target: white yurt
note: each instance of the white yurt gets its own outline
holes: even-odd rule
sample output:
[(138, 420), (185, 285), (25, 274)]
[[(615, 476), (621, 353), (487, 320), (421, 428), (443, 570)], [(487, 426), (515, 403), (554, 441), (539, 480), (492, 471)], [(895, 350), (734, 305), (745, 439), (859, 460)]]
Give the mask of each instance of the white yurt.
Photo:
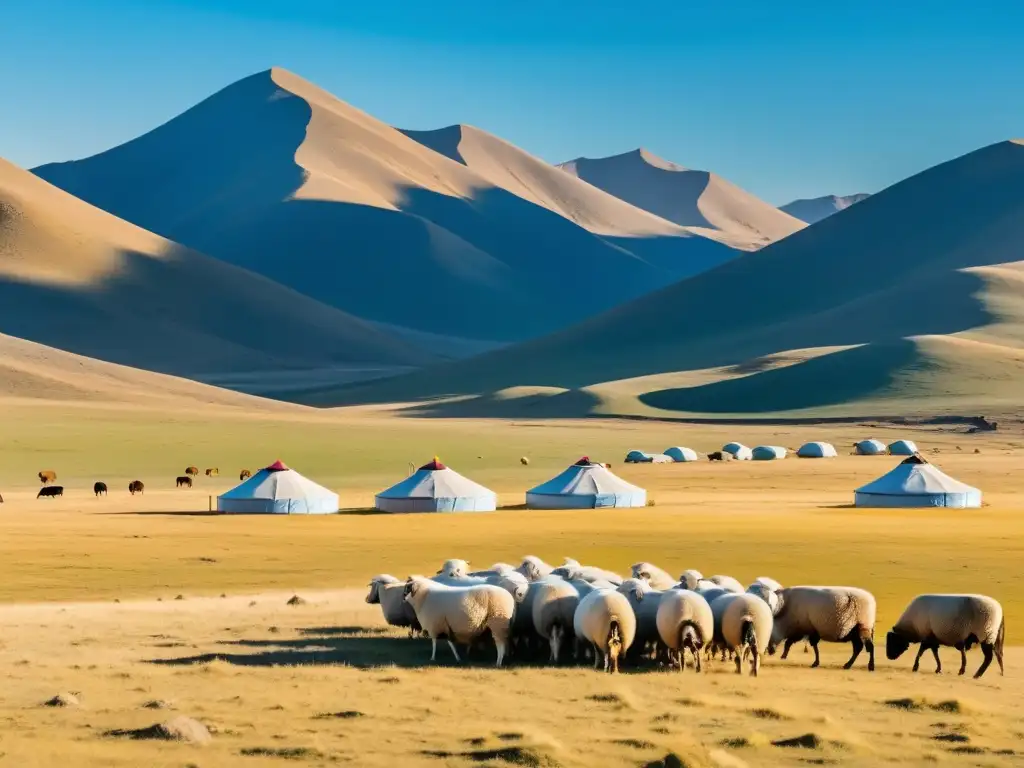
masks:
[(933, 507), (976, 508), (981, 506), (981, 491), (952, 478), (918, 454), (904, 460), (891, 471), (874, 481), (856, 490), (855, 495), (855, 505), (861, 507)]
[(760, 461), (779, 460), (787, 457), (787, 449), (780, 446), (757, 446), (751, 452), (751, 460)]
[(909, 440), (898, 440), (888, 445), (888, 452), (890, 455), (903, 456), (912, 456), (918, 452), (918, 448), (914, 442)]
[(738, 442), (731, 442), (722, 447), (722, 451), (729, 453), (737, 460), (750, 460), (752, 457), (752, 452), (750, 448)]
[(886, 444), (876, 439), (867, 439), (859, 442), (855, 444), (855, 452), (859, 455), (884, 455), (887, 450)]
[(625, 481), (600, 464), (591, 462), (588, 457), (584, 457), (552, 479), (526, 492), (526, 505), (533, 509), (578, 509), (624, 507), (646, 507), (646, 491)]
[(378, 510), (389, 512), (473, 512), (495, 511), (497, 503), (496, 493), (470, 480), (444, 465), (435, 457), (433, 461), (421, 467), (409, 477), (377, 495), (375, 505)]
[(217, 498), (217, 511), (230, 514), (326, 514), (338, 512), (339, 506), (338, 495), (308, 479), (279, 461), (259, 471), (234, 488)]
[(691, 462), (699, 460), (699, 456), (694, 450), (687, 447), (677, 447), (667, 448), (663, 453), (675, 462)]
[(654, 454), (638, 450), (630, 450), (627, 454), (624, 460), (627, 463), (672, 463), (674, 459), (664, 454)]
[(799, 448), (796, 455), (801, 458), (830, 458), (837, 457), (837, 453), (835, 448), (832, 444), (825, 442), (816, 441), (806, 443)]

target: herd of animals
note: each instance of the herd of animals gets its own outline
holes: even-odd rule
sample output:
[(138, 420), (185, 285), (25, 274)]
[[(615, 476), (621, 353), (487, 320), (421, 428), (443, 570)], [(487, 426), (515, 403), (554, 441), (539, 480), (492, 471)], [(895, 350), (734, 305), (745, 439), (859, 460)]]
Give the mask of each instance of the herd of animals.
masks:
[[(431, 662), (436, 661), (438, 639), (446, 640), (457, 662), (461, 660), (456, 643), (472, 647), (489, 635), (495, 646), (499, 668), (507, 657), (560, 664), (571, 656), (575, 662), (592, 655), (595, 668), (617, 673), (621, 664), (659, 664), (683, 671), (688, 652), (697, 673), (705, 662), (731, 654), (739, 674), (749, 658), (750, 674), (757, 676), (764, 653), (773, 654), (780, 645), (785, 660), (793, 644), (805, 640), (814, 653), (813, 667), (819, 666), (819, 642), (851, 643), (852, 655), (843, 668), (850, 669), (863, 651), (868, 654), (867, 670), (875, 670), (874, 636), (877, 601), (869, 591), (853, 587), (794, 586), (786, 588), (771, 578), (759, 577), (747, 587), (728, 575), (705, 577), (696, 570), (685, 570), (678, 579), (649, 562), (633, 564), (629, 578), (569, 559), (557, 568), (534, 556), (526, 556), (518, 567), (501, 562), (484, 571), (471, 571), (466, 560), (447, 560), (434, 577), (410, 576), (405, 582), (386, 574), (372, 577), (366, 602), (380, 605), (386, 622), (431, 638)], [(896, 661), (913, 643), (919, 646), (912, 670), (917, 673), (922, 655), (930, 649), (940, 673), (939, 647), (955, 647), (961, 654), (960, 676), (967, 672), (967, 651), (978, 644), (984, 658), (974, 677), (982, 677), (995, 657), (1002, 673), (1006, 622), (999, 601), (979, 594), (924, 594), (913, 599), (886, 637), (886, 657)]]
[[(62, 497), (64, 493), (64, 486), (54, 484), (57, 478), (56, 472), (52, 470), (43, 470), (38, 473), (38, 477), (43, 486), (37, 494), (37, 498), (47, 498)], [(193, 477), (198, 476), (200, 471), (197, 466), (188, 466), (183, 475), (176, 477), (176, 488), (191, 488), (193, 484)], [(132, 480), (127, 487), (131, 495), (144, 494), (145, 486), (141, 480)], [(98, 497), (107, 495), (108, 489), (106, 482), (98, 481), (93, 484), (94, 495)], [(210, 477), (219, 477), (219, 469), (214, 467), (205, 469), (205, 476)], [(239, 480), (243, 481), (251, 476), (251, 472), (247, 469), (242, 469), (239, 474)], [(0, 504), (4, 501), (0, 496)]]

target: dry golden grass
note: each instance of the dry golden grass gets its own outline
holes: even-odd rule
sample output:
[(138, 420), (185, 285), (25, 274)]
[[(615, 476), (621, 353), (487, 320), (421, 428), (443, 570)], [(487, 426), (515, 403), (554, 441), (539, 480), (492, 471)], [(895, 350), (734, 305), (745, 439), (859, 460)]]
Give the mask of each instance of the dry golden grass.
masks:
[[(407, 420), (376, 412), (246, 418), (214, 411), (174, 414), (54, 406), (47, 409), (4, 408), (0, 437), (0, 602), (0, 666), (7, 674), (0, 690), (1, 760), (14, 765), (136, 766), (325, 765), (641, 765), (675, 751), (689, 766), (799, 765), (822, 760), (848, 765), (943, 761), (963, 765), (1017, 765), (1024, 728), (1019, 709), (1024, 651), (1008, 651), (1008, 677), (958, 678), (949, 653), (944, 675), (910, 674), (908, 657), (889, 664), (880, 653), (878, 673), (840, 670), (847, 648), (826, 648), (823, 670), (807, 670), (808, 657), (796, 649), (787, 662), (770, 658), (756, 681), (720, 664), (708, 675), (647, 672), (611, 678), (585, 669), (489, 668), (489, 651), (465, 667), (428, 668), (429, 645), (384, 629), (378, 609), (362, 602), (366, 580), (373, 573), (431, 571), (446, 557), (463, 556), (483, 566), (531, 552), (555, 560), (567, 555), (622, 571), (641, 558), (675, 571), (692, 566), (749, 580), (767, 574), (787, 583), (851, 583), (871, 589), (879, 599), (878, 640), (911, 596), (923, 590), (988, 591), (1006, 606), (1011, 646), (1024, 608), (1019, 576), (1024, 544), (1020, 435), (1003, 432), (982, 437), (918, 430), (910, 434), (944, 470), (983, 489), (988, 506), (976, 511), (868, 511), (849, 508), (853, 488), (889, 469), (897, 459), (841, 457), (835, 460), (653, 466), (620, 466), (625, 450), (683, 444), (710, 451), (731, 438), (794, 446), (809, 438), (830, 439), (841, 447), (869, 434), (888, 439), (908, 432), (862, 427), (699, 427), (637, 422), (537, 423)], [(656, 505), (645, 510), (542, 512), (510, 508), (494, 515), (367, 515), (279, 518), (202, 516), (209, 495), (232, 486), (236, 469), (281, 457), (340, 493), (345, 507), (367, 507), (375, 493), (436, 451), (465, 473), (495, 488), (506, 505), (522, 504), (522, 492), (584, 453), (615, 462), (615, 471), (647, 488)], [(181, 714), (215, 726), (212, 744), (201, 747), (112, 738), (105, 731), (146, 727)], [(33, 473), (54, 467), (69, 490), (64, 500), (36, 500)], [(172, 479), (187, 463), (221, 467), (222, 477), (175, 492)], [(41, 703), (61, 692), (80, 692), (81, 707), (48, 708)], [(146, 496), (132, 498), (122, 488), (137, 475), (148, 482)], [(111, 496), (93, 500), (91, 479), (108, 479)], [(809, 735), (814, 747), (778, 747), (771, 742)], [(172, 709), (145, 708), (152, 701), (168, 702)], [(296, 592), (307, 604), (285, 606)]]

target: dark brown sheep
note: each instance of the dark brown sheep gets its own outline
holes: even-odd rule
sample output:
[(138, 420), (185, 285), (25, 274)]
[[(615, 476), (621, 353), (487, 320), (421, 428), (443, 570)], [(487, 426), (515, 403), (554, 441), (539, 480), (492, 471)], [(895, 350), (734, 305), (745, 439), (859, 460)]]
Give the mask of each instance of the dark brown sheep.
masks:
[(53, 485), (41, 488), (37, 495), (37, 498), (46, 497), (62, 497), (64, 488), (61, 486), (51, 486)]
[(205, 471), (205, 475), (208, 477), (219, 476), (219, 468), (207, 468)]
[(192, 478), (188, 476), (180, 476), (176, 478), (176, 488), (184, 487), (191, 488), (193, 484)]
[(709, 461), (729, 461), (733, 459), (733, 455), (727, 452), (721, 451), (716, 451), (708, 454)]
[(194, 466), (190, 466), (185, 469), (185, 474), (191, 476), (197, 476), (199, 473), (199, 469)]
[(39, 479), (42, 484), (51, 484), (57, 479), (57, 475), (55, 471), (50, 470), (39, 471), (38, 475)]
[(98, 481), (94, 483), (94, 494), (97, 498), (98, 496), (107, 494), (107, 486), (104, 482)]
[(250, 477), (251, 477), (251, 472), (247, 469), (242, 469), (239, 475), (239, 481), (243, 481)]
[(137, 493), (144, 494), (144, 483), (139, 480), (135, 480), (130, 482), (128, 488), (130, 492), (133, 496)]

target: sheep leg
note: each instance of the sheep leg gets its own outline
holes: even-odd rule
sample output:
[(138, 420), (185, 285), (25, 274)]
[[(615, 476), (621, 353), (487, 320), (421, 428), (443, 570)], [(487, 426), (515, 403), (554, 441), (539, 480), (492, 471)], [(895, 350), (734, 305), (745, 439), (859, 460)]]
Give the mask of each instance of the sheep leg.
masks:
[[(741, 675), (742, 671), (742, 662), (741, 655), (737, 653), (735, 656), (736, 673)], [(723, 655), (723, 661), (724, 659), (724, 653)]]
[(495, 642), (497, 651), (497, 657), (496, 666), (500, 668), (502, 665), (507, 649), (507, 640), (495, 638)]
[(450, 648), (457, 663), (462, 661), (457, 651), (456, 645), (454, 643), (450, 638), (447, 641)]
[(862, 651), (864, 646), (863, 641), (860, 636), (855, 634), (852, 638), (851, 641), (853, 648), (852, 656), (844, 666), (844, 670), (848, 670), (852, 668), (856, 660)]
[(873, 640), (870, 636), (862, 639), (869, 656), (868, 671), (870, 672), (875, 670), (875, 650)]
[(927, 643), (921, 643), (920, 647), (915, 659), (912, 671), (918, 673), (920, 661), (923, 655), (928, 648)]
[(961, 666), (959, 670), (958, 675), (963, 676), (966, 672), (967, 664), (967, 660), (965, 647), (963, 643), (957, 643), (954, 647), (960, 652), (961, 658)]
[(820, 666), (820, 656), (818, 646), (820, 639), (820, 637), (816, 634), (809, 636), (809, 641), (815, 657), (813, 662), (810, 668), (816, 668)]
[(431, 637), (432, 648), (431, 663), (435, 663), (436, 661), (437, 641), (437, 637)]
[(602, 658), (604, 658), (605, 664), (605, 668), (607, 671), (607, 659), (597, 646), (594, 644), (592, 644), (592, 648), (595, 662), (594, 667), (595, 670), (599, 669), (601, 664)]
[(939, 656), (938, 650), (938, 646), (937, 642), (931, 644), (931, 649), (933, 653), (936, 663), (936, 674), (941, 673), (941, 662)]
[(702, 667), (699, 649), (698, 647), (694, 652), (694, 665), (695, 671), (699, 673), (702, 672)]
[(787, 659), (788, 654), (791, 648), (800, 638), (795, 637), (787, 638), (784, 643), (783, 651), (780, 657), (783, 660)]
[(991, 663), (994, 655), (994, 649), (992, 644), (986, 643), (981, 644), (984, 660), (974, 676), (975, 679), (980, 678), (985, 672)]
[(751, 653), (751, 670), (750, 675), (757, 678), (760, 664), (760, 655), (756, 647), (754, 647), (749, 649)]

